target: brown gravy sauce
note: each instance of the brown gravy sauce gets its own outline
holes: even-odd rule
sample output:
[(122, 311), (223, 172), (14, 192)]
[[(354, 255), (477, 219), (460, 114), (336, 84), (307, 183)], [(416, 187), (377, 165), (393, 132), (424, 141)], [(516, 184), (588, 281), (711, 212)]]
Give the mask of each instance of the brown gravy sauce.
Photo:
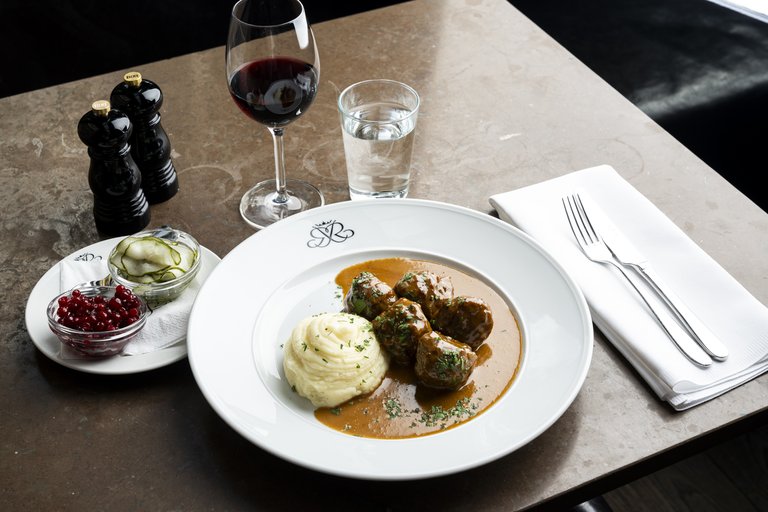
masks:
[(371, 438), (389, 439), (410, 438), (436, 433), (468, 421), (484, 411), (503, 395), (515, 378), (520, 362), (522, 340), (516, 318), (503, 298), (482, 281), (451, 267), (434, 262), (402, 258), (388, 258), (367, 261), (342, 270), (335, 279), (345, 295), (353, 278), (363, 271), (370, 271), (392, 287), (407, 272), (427, 270), (450, 277), (455, 294), (483, 298), (492, 309), (494, 326), (490, 336), (477, 350), (478, 358), (477, 364), (467, 384), (457, 391), (434, 390), (418, 384), (413, 368), (391, 364), (381, 385), (371, 393), (354, 398), (334, 408), (320, 408), (315, 411), (316, 418), (324, 424), (336, 430), (352, 435)]

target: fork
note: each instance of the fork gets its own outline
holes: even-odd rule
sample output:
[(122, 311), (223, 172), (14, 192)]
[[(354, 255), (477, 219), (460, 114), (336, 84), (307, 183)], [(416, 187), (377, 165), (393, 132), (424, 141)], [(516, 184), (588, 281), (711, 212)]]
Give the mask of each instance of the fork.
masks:
[(562, 198), (564, 208), (569, 225), (580, 248), (587, 258), (595, 262), (609, 265), (618, 270), (621, 274), (637, 293), (652, 313), (667, 335), (679, 350), (690, 360), (697, 365), (705, 367), (712, 365), (712, 360), (665, 310), (658, 308), (644, 289), (638, 287), (612, 253), (590, 221), (579, 196), (576, 194)]
[(113, 283), (113, 279), (111, 275), (111, 274), (100, 279), (91, 281), (87, 283), (84, 283), (88, 286), (111, 286)]

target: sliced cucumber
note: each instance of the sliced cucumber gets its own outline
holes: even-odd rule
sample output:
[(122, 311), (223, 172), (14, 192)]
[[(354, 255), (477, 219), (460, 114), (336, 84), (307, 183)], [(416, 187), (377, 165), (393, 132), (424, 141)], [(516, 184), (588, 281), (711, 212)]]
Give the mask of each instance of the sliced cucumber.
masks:
[(181, 257), (180, 263), (177, 263), (176, 267), (185, 272), (190, 269), (193, 265), (197, 257), (196, 251), (186, 245), (178, 243), (173, 246), (178, 250)]
[(158, 281), (154, 278), (154, 274), (149, 274), (142, 276), (134, 276), (126, 275), (125, 277), (131, 281), (136, 283), (143, 284), (150, 284)]
[(164, 271), (153, 274), (156, 282), (163, 282), (172, 280), (177, 278), (187, 272), (177, 267), (173, 267), (164, 270)]
[(110, 257), (110, 263), (116, 267), (122, 276), (136, 283), (145, 284), (170, 281), (179, 278), (191, 269), (199, 256), (197, 252), (185, 244), (171, 241), (152, 236), (144, 237), (127, 237), (118, 244)]
[(160, 271), (170, 267), (178, 265), (181, 261), (181, 256), (179, 252), (162, 240), (154, 237), (144, 237), (134, 241), (127, 246), (121, 260), (122, 266), (126, 273), (132, 276), (142, 276)]
[(134, 237), (127, 237), (118, 243), (118, 244), (112, 253), (110, 257), (110, 263), (119, 269), (125, 272), (125, 269), (122, 263), (122, 257), (126, 250), (129, 245), (138, 239)]

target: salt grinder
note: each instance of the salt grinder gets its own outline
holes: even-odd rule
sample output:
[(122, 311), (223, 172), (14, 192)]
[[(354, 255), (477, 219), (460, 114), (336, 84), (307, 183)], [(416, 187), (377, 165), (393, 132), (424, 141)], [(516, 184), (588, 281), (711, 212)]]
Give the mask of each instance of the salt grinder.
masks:
[(81, 118), (78, 124), (78, 136), (88, 147), (88, 153), (91, 159), (88, 179), (94, 198), (93, 212), (97, 230), (102, 234), (114, 236), (132, 234), (142, 230), (150, 221), (149, 205), (141, 188), (141, 174), (130, 153), (128, 142), (132, 129), (131, 123), (127, 115), (111, 107), (109, 101), (101, 100), (92, 103), (92, 109)]
[(111, 93), (111, 102), (114, 107), (126, 113), (133, 124), (134, 130), (130, 142), (132, 155), (142, 174), (142, 187), (149, 204), (161, 203), (173, 197), (179, 189), (178, 178), (171, 157), (171, 147), (167, 134), (161, 124), (159, 111), (163, 103), (163, 95), (161, 89), (153, 82), (143, 78), (139, 72), (132, 71), (124, 75), (124, 81), (116, 86)]

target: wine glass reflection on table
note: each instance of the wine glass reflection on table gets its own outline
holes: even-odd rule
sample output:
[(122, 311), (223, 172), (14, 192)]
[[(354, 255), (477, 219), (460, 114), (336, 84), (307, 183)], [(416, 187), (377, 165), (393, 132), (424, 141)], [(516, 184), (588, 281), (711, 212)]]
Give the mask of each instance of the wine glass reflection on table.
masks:
[(234, 101), (244, 113), (269, 129), (274, 143), (275, 179), (260, 182), (243, 196), (240, 205), (240, 214), (252, 227), (263, 228), (283, 218), (324, 204), (323, 195), (316, 187), (302, 180), (286, 179), (283, 139), (285, 127), (305, 112), (316, 96), (320, 73), (319, 58), (313, 34), (307, 20), (303, 5), (297, 0), (240, 0), (233, 6), (226, 49), (226, 64), (229, 89)]

